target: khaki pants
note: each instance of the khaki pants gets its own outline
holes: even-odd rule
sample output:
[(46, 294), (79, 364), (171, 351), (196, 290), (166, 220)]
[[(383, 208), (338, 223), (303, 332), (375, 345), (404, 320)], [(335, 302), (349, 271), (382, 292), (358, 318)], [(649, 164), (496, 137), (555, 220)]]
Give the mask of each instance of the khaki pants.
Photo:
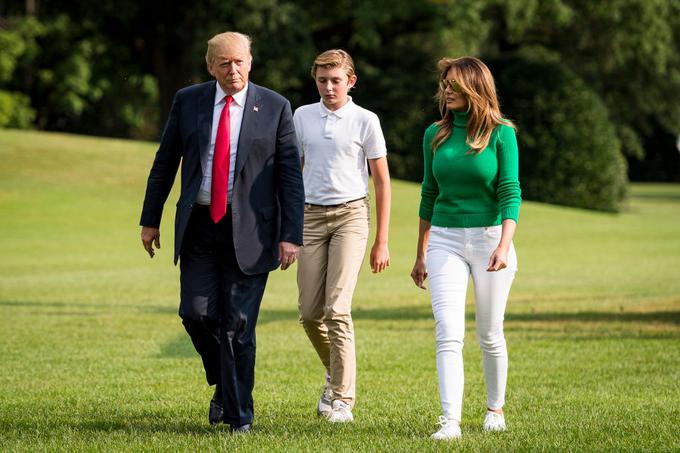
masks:
[(297, 279), (298, 283), (300, 320), (321, 361), (330, 374), (330, 384), (334, 400), (339, 399), (353, 406), (355, 397), (356, 358), (351, 308), (352, 297), (365, 253), (369, 230), (370, 205), (367, 198), (331, 207), (306, 205), (304, 217), (304, 244), (299, 253)]

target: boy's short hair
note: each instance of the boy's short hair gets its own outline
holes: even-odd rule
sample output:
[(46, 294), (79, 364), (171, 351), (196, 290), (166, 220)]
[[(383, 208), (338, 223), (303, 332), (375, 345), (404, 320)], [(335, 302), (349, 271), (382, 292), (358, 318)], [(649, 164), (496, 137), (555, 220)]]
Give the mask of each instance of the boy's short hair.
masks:
[(348, 77), (355, 75), (355, 71), (353, 59), (346, 51), (339, 49), (333, 49), (324, 52), (317, 56), (311, 68), (311, 75), (315, 80), (316, 76), (317, 68), (321, 67), (326, 68), (331, 68), (340, 67), (344, 69)]

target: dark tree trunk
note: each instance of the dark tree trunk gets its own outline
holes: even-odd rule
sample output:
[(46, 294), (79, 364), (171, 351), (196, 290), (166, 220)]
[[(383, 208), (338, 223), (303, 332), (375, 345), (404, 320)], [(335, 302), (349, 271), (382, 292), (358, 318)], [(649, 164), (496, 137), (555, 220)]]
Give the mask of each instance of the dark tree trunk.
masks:
[(37, 16), (38, 10), (38, 0), (25, 0), (25, 7), (26, 15), (29, 16)]
[(158, 80), (159, 96), (159, 110), (161, 130), (167, 119), (172, 103), (176, 91), (183, 87), (190, 85), (192, 81), (189, 75), (193, 73), (196, 62), (192, 61), (192, 56), (185, 47), (180, 46), (173, 42), (159, 38), (152, 46), (151, 52), (152, 64), (152, 73), (156, 75)]

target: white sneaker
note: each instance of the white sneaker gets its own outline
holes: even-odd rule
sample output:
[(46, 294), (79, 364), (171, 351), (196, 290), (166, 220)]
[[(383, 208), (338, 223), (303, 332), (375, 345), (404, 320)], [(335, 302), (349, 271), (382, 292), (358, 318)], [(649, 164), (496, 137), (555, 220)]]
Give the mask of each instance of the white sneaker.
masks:
[(328, 418), (329, 422), (337, 423), (353, 422), (353, 417), (350, 406), (344, 402), (340, 400), (335, 400), (332, 404), (332, 412)]
[(330, 386), (330, 380), (327, 374), (326, 381), (324, 386), (317, 405), (317, 415), (327, 418), (331, 415), (332, 409), (332, 392)]
[(461, 431), (460, 426), (458, 421), (453, 419), (448, 419), (443, 416), (439, 416), (438, 424), (442, 427), (436, 432), (431, 435), (431, 439), (440, 440), (451, 440), (460, 438), (462, 434)]
[(504, 415), (491, 411), (487, 411), (484, 421), (483, 426), (483, 430), (486, 432), (500, 432), (506, 430), (506, 426), (505, 422)]

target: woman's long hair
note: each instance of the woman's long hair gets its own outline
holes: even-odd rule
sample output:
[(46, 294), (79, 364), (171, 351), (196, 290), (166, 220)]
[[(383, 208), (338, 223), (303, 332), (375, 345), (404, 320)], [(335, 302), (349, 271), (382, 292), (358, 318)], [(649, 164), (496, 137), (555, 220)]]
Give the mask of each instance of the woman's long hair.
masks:
[(503, 117), (500, 110), (493, 78), (487, 66), (479, 59), (472, 57), (461, 57), (459, 58), (443, 58), (438, 63), (440, 87), (435, 97), (438, 103), (442, 119), (436, 122), (438, 128), (431, 145), (433, 152), (451, 135), (453, 127), (453, 113), (446, 108), (446, 97), (441, 83), (452, 69), (453, 79), (458, 83), (468, 103), (468, 115), (466, 143), (470, 146), (470, 152), (479, 153), (487, 147), (494, 128), (501, 123), (516, 128), (511, 122)]

